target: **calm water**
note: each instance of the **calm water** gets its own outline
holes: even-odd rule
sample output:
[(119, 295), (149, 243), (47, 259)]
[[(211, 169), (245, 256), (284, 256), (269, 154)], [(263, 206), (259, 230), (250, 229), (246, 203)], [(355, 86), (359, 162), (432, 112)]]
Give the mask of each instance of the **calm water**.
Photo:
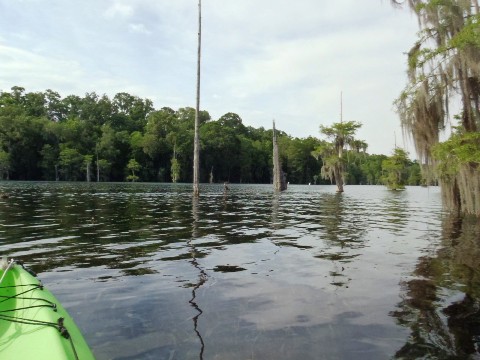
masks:
[(223, 186), (203, 186), (200, 200), (192, 201), (191, 185), (134, 184), (9, 183), (2, 182), (0, 192), (6, 195), (0, 201), (0, 254), (23, 260), (58, 297), (76, 320), (98, 359), (416, 359), (478, 359), (480, 352), (480, 230), (476, 219), (457, 219), (442, 214), (439, 189), (412, 187), (403, 192), (390, 192), (383, 187), (347, 186), (345, 194), (337, 194), (332, 186), (291, 186), (286, 193), (275, 195), (270, 186), (232, 185), (228, 194), (223, 194)]

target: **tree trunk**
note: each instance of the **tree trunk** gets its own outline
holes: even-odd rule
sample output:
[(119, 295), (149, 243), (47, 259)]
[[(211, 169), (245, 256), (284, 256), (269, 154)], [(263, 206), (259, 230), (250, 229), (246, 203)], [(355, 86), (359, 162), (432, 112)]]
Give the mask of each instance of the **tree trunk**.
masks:
[(99, 182), (100, 180), (100, 169), (99, 164), (98, 149), (96, 149), (96, 171), (97, 169), (96, 177), (96, 181)]
[(468, 82), (468, 71), (464, 65), (463, 60), (458, 67), (458, 69), (460, 90), (462, 101), (463, 108), (462, 121), (463, 126), (467, 132), (472, 132), (476, 131), (476, 126), (471, 104), (471, 93), (470, 88)]
[(278, 151), (278, 147), (276, 135), (275, 123), (273, 120), (273, 182), (275, 191), (282, 191), (286, 190), (287, 186), (285, 177), (283, 172), (281, 168), (280, 160)]
[(342, 170), (340, 166), (341, 165), (335, 165), (334, 172), (335, 180), (337, 188), (337, 192), (341, 193), (344, 192), (343, 184), (344, 185)]
[(196, 95), (195, 125), (194, 144), (194, 158), (193, 181), (193, 195), (198, 198), (199, 195), (199, 183), (200, 173), (199, 164), (200, 160), (199, 137), (199, 126), (200, 92), (200, 75), (201, 53), (201, 0), (199, 0), (198, 5), (198, 42), (197, 65), (197, 72)]
[(344, 183), (343, 178), (343, 170), (342, 172), (343, 164), (342, 166), (343, 148), (344, 143), (343, 139), (339, 142), (340, 146), (338, 148), (338, 156), (339, 160), (338, 164), (335, 165), (334, 170), (334, 174), (335, 180), (337, 187), (337, 192), (342, 193), (340, 192), (345, 192), (343, 187)]

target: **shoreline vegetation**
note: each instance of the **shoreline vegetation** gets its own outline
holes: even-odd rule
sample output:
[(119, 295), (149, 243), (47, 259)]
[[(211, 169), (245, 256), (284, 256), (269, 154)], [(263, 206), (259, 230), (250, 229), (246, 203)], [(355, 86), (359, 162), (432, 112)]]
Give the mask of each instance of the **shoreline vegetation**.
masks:
[[(166, 107), (155, 109), (152, 102), (124, 92), (118, 93), (112, 98), (92, 92), (83, 97), (72, 95), (64, 97), (50, 89), (43, 92), (27, 92), (23, 87), (15, 86), (9, 92), (0, 90), (0, 180), (94, 181), (192, 182), (195, 109), (186, 107), (176, 110)], [(267, 184), (273, 182), (273, 131), (269, 129), (245, 126), (239, 114), (227, 113), (214, 121), (208, 112), (203, 110), (199, 112), (199, 125), (201, 153), (200, 183), (252, 183)], [(334, 180), (323, 180), (321, 174), (323, 159), (312, 154), (325, 141), (315, 137), (295, 138), (277, 129), (277, 139), (281, 167), (289, 184), (332, 184)], [(383, 155), (369, 154), (351, 145), (343, 154), (344, 161), (343, 178), (346, 184), (383, 184), (386, 173), (381, 164), (390, 157)], [(419, 163), (408, 160), (401, 173), (407, 185), (423, 185)]]

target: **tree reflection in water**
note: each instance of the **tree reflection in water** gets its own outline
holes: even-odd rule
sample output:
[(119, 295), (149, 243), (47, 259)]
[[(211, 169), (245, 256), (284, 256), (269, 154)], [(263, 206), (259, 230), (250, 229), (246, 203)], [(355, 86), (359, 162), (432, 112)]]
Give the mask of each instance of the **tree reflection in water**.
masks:
[[(362, 208), (356, 204), (343, 193), (339, 193), (331, 194), (327, 193), (322, 195), (321, 200), (323, 210), (319, 215), (319, 223), (323, 225), (322, 236), (322, 240), (326, 246), (314, 257), (332, 262), (332, 269), (329, 273), (331, 280), (330, 284), (336, 287), (348, 287), (351, 279), (343, 274), (345, 270), (351, 262), (361, 254), (360, 249), (365, 248), (365, 236), (368, 226), (367, 222), (368, 218)], [(353, 207), (356, 211), (347, 211)]]
[(477, 218), (470, 218), (446, 217), (443, 221), (441, 248), (433, 256), (420, 258), (413, 274), (413, 278), (402, 283), (403, 299), (398, 305), (399, 310), (390, 313), (396, 319), (400, 325), (410, 328), (411, 334), (407, 343), (395, 354), (395, 358), (402, 359), (432, 358), (439, 359), (463, 359), (472, 358), (480, 355), (480, 273), (479, 269), (480, 253), (480, 226)]
[(382, 212), (385, 220), (385, 225), (388, 230), (394, 234), (402, 232), (407, 225), (409, 218), (411, 214), (408, 209), (409, 205), (408, 198), (406, 191), (388, 190), (384, 199), (383, 200)]
[(197, 315), (192, 318), (194, 326), (194, 330), (200, 342), (201, 346), (199, 355), (199, 359), (203, 360), (203, 356), (205, 348), (204, 340), (198, 328), (198, 321), (203, 312), (199, 306), (196, 301), (196, 291), (207, 281), (208, 277), (206, 273), (202, 268), (198, 262), (197, 257), (196, 249), (193, 241), (199, 236), (198, 233), (199, 213), (198, 209), (199, 205), (199, 198), (194, 196), (192, 202), (192, 237), (188, 242), (188, 246), (190, 250), (191, 258), (190, 262), (195, 269), (198, 270), (198, 277), (197, 282), (192, 284), (192, 297), (189, 301), (189, 304), (194, 308), (197, 313)]

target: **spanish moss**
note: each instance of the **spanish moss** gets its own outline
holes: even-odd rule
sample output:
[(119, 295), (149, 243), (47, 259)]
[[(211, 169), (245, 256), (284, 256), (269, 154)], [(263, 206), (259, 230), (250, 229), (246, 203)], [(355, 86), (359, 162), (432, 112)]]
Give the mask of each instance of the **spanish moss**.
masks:
[[(408, 69), (409, 83), (395, 103), (405, 133), (412, 138), (424, 169), (436, 169), (436, 175), (442, 187), (445, 207), (450, 210), (480, 215), (479, 199), (480, 195), (479, 172), (480, 160), (480, 142), (470, 134), (477, 134), (480, 127), (480, 19), (478, 0), (448, 0), (444, 1), (424, 0), (409, 0), (405, 3), (417, 15), (420, 28), (419, 39), (408, 53)], [(441, 147), (452, 148), (451, 142), (453, 137), (461, 138), (460, 144), (468, 143), (468, 153), (479, 155), (465, 157), (462, 153), (444, 151)], [(449, 125), (453, 125), (452, 138), (443, 143), (439, 141), (441, 131), (445, 130)], [(450, 108), (459, 109), (459, 113), (452, 117), (458, 121), (458, 127), (451, 123)], [(444, 164), (455, 162), (455, 174)], [(402, 5), (402, 1), (392, 1), (396, 5)]]

